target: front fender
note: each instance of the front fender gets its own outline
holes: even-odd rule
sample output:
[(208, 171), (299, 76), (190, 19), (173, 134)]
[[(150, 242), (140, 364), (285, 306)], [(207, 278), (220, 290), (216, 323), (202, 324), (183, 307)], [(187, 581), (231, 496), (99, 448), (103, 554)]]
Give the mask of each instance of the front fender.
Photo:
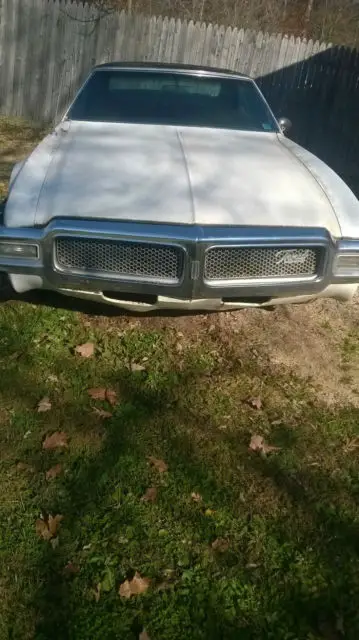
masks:
[(294, 142), (283, 136), (279, 136), (280, 142), (290, 150), (306, 167), (316, 180), (323, 190), (327, 197), (336, 216), (341, 232), (342, 237), (355, 239), (359, 238), (359, 201), (349, 187), (336, 172), (320, 159), (310, 152)]
[(13, 167), (13, 168), (11, 172), (9, 183), (9, 191), (10, 191), (15, 181), (15, 180), (20, 172), (27, 159), (28, 158), (26, 158), (21, 161), (17, 162)]
[(4, 225), (13, 228), (34, 226), (35, 222), (36, 212), (40, 194), (50, 165), (52, 161), (54, 152), (59, 143), (59, 136), (55, 132), (45, 137), (29, 156), (25, 159), (15, 164), (11, 173), (8, 197), (5, 205), (4, 216)]

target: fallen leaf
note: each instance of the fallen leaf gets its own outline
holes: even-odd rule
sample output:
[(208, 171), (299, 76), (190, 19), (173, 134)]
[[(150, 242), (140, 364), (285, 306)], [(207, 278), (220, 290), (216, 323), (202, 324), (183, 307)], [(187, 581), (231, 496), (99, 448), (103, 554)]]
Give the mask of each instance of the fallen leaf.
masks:
[(218, 552), (223, 553), (227, 551), (229, 547), (229, 541), (223, 538), (217, 538), (211, 545), (213, 550)]
[(163, 460), (155, 458), (156, 457), (150, 456), (149, 455), (148, 459), (151, 464), (161, 473), (163, 473), (167, 471), (168, 470), (168, 466)]
[(53, 537), (56, 536), (60, 523), (63, 519), (64, 516), (59, 514), (55, 516), (54, 517), (50, 514), (48, 518), (48, 527), (50, 532)]
[(102, 387), (98, 388), (94, 388), (88, 389), (88, 393), (91, 398), (95, 400), (99, 400), (104, 401), (106, 398), (106, 388)]
[(95, 400), (107, 401), (113, 406), (117, 403), (117, 395), (115, 391), (111, 389), (107, 389), (102, 387), (100, 388), (92, 388), (88, 390), (89, 396)]
[(150, 638), (148, 634), (144, 628), (139, 635), (139, 636), (138, 640), (150, 640)]
[(113, 414), (111, 412), (101, 409), (94, 407), (93, 409), (93, 413), (99, 417), (105, 419), (111, 418)]
[(250, 442), (249, 447), (250, 450), (258, 452), (265, 454), (277, 451), (281, 450), (280, 449), (280, 448), (272, 446), (266, 444), (263, 437), (259, 435), (253, 435)]
[(61, 464), (56, 464), (56, 465), (50, 468), (46, 473), (46, 479), (47, 481), (51, 480), (55, 478), (62, 473), (62, 470), (63, 468)]
[(208, 507), (205, 511), (205, 515), (209, 517), (215, 514), (215, 511), (209, 508)]
[(24, 435), (23, 438), (26, 439), (30, 436), (32, 432), (29, 430), (27, 430)]
[(260, 397), (252, 397), (247, 400), (247, 402), (251, 407), (256, 409), (259, 410), (262, 408), (262, 401)]
[(64, 517), (61, 515), (52, 516), (51, 514), (46, 518), (38, 518), (35, 523), (36, 533), (45, 540), (50, 540), (56, 536), (57, 534), (60, 523)]
[(109, 403), (110, 405), (115, 406), (117, 402), (117, 395), (115, 391), (110, 389), (107, 389), (106, 392), (106, 399)]
[(51, 535), (46, 522), (42, 519), (41, 518), (37, 519), (35, 524), (36, 532), (39, 537), (41, 537), (46, 540), (50, 540), (52, 536)]
[(137, 571), (132, 580), (127, 580), (123, 582), (120, 586), (119, 591), (119, 595), (124, 598), (128, 599), (133, 595), (139, 595), (147, 591), (150, 585), (150, 579), (141, 577), (141, 576)]
[(93, 356), (94, 355), (95, 347), (94, 343), (85, 343), (76, 347), (75, 348), (75, 352), (79, 355), (84, 358), (89, 358)]
[(49, 450), (57, 448), (64, 448), (68, 446), (67, 438), (67, 434), (64, 432), (54, 432), (54, 433), (46, 437), (43, 443), (42, 447)]
[(141, 372), (146, 370), (146, 366), (136, 363), (131, 363), (130, 368), (132, 372)]
[(52, 405), (48, 396), (46, 396), (38, 403), (37, 407), (37, 411), (40, 413), (46, 412), (51, 410), (52, 406)]
[(141, 501), (146, 502), (155, 502), (155, 501), (157, 497), (157, 488), (155, 487), (151, 487), (149, 488), (148, 488), (143, 496), (142, 495)]
[(198, 493), (192, 492), (191, 495), (192, 500), (197, 503), (203, 502), (202, 501), (202, 496)]
[(63, 572), (67, 575), (74, 575), (80, 572), (80, 567), (72, 562), (70, 560), (65, 566), (63, 570)]

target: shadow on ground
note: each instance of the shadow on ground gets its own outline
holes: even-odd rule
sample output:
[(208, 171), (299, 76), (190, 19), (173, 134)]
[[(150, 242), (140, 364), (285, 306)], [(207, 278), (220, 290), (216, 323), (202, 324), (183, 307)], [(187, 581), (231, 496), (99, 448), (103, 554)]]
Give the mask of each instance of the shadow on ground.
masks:
[[(116, 339), (123, 344), (103, 342), (96, 362), (75, 361), (68, 348), (59, 353), (41, 347), (35, 353), (30, 340), (7, 326), (8, 374), (1, 382), (3, 407), (14, 407), (19, 431), (8, 435), (18, 441), (17, 457), (37, 470), (25, 495), (31, 532), (36, 509), (65, 515), (57, 549), (42, 541), (29, 541), (20, 572), (31, 584), (26, 605), (35, 613), (35, 638), (136, 639), (144, 626), (154, 638), (232, 639), (289, 638), (357, 638), (359, 629), (357, 606), (359, 591), (358, 534), (358, 458), (354, 442), (359, 411), (349, 408), (334, 412), (319, 406), (298, 381), (279, 378), (252, 362), (242, 363), (213, 335), (203, 336), (203, 345), (188, 342), (179, 352), (170, 338), (150, 331)], [(86, 388), (95, 384), (115, 389), (120, 400), (110, 420), (101, 423), (89, 410)], [(60, 390), (55, 397), (56, 410), (43, 417), (23, 418), (45, 389), (49, 371), (58, 376)], [(136, 571), (151, 578), (151, 590), (143, 597), (123, 602), (117, 594), (118, 585)], [(61, 454), (40, 451), (43, 435), (61, 427), (70, 437), (69, 451)], [(259, 432), (282, 450), (265, 458), (247, 450), (252, 432)], [(66, 468), (66, 475), (52, 483), (44, 482), (44, 470), (60, 460)], [(245, 402), (260, 380), (264, 407), (257, 412)], [(168, 472), (160, 475), (147, 464), (150, 455), (166, 460)], [(147, 353), (146, 370), (132, 371), (127, 361)], [(148, 486), (157, 486), (158, 498), (152, 505), (140, 501)], [(218, 538), (229, 541), (224, 553), (215, 553), (210, 545)], [(112, 577), (95, 602), (96, 585), (104, 583), (104, 574)], [(79, 573), (68, 575), (63, 568), (69, 561), (79, 567)], [(13, 619), (9, 638), (22, 631)], [(29, 438), (22, 439), (29, 419), (33, 421)], [(200, 502), (192, 501), (190, 492), (200, 493)], [(15, 363), (12, 357), (13, 349), (21, 349)], [(4, 456), (12, 443), (5, 439)], [(10, 465), (18, 462), (10, 452)], [(349, 441), (354, 443), (347, 451), (344, 445)]]

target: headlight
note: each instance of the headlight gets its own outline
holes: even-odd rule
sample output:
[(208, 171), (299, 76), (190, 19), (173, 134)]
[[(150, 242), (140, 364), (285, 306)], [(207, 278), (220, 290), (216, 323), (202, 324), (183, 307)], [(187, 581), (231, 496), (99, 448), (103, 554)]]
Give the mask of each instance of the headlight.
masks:
[(0, 261), (2, 257), (19, 258), (24, 258), (37, 259), (39, 256), (39, 249), (38, 245), (34, 244), (11, 242), (0, 241)]
[(333, 275), (341, 277), (354, 277), (359, 276), (359, 253), (351, 253), (347, 252), (349, 253), (338, 254), (334, 261), (333, 270)]

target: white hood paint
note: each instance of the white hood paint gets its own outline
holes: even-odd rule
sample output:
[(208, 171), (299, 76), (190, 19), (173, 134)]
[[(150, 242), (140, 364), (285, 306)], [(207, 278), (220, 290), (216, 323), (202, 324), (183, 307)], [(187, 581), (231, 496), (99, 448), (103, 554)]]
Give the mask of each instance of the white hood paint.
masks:
[[(16, 226), (45, 225), (54, 217), (72, 217), (208, 225), (263, 225), (325, 227), (335, 238), (341, 235), (340, 227), (327, 193), (327, 185), (309, 171), (297, 145), (292, 148), (283, 137), (272, 134), (196, 128), (180, 128), (150, 125), (106, 124), (71, 122), (64, 125), (67, 131), (61, 131), (61, 126), (43, 141), (22, 167), (13, 182), (5, 212), (5, 225)], [(332, 172), (335, 192), (337, 175)], [(359, 236), (359, 215), (356, 235)], [(354, 197), (343, 182), (345, 189)]]

